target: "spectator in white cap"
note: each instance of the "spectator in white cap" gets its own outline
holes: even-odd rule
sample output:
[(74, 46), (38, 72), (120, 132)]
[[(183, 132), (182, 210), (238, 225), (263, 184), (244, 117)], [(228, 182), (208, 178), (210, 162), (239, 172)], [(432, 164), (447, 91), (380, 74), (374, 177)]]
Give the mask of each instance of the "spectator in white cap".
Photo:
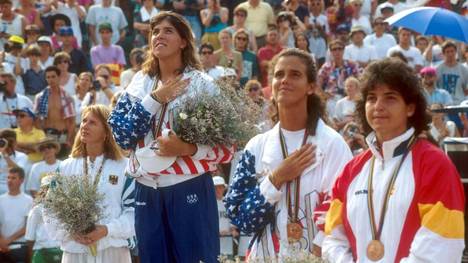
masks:
[(52, 179), (52, 175), (45, 175), (40, 181), (40, 190), (35, 198), (35, 204), (29, 213), (28, 216), (25, 233), (25, 237), (28, 247), (28, 255), (32, 263), (60, 263), (62, 258), (62, 253), (59, 242), (49, 237), (44, 226), (42, 215), (43, 205), (41, 199), (45, 197)]
[(226, 209), (223, 203), (224, 194), (227, 188), (224, 178), (218, 175), (213, 177), (213, 181), (215, 188), (216, 197), (217, 201), (219, 218), (220, 247), (220, 253), (223, 255), (233, 255), (233, 237), (237, 237), (239, 234), (236, 228), (230, 223), (230, 219), (228, 218), (226, 213)]
[(373, 46), (369, 46), (365, 44), (363, 40), (366, 35), (364, 28), (358, 25), (352, 27), (350, 35), (351, 43), (345, 47), (343, 58), (346, 60), (349, 60), (356, 63), (361, 67), (365, 67), (372, 61), (377, 59), (377, 55), (375, 50)]
[(33, 104), (29, 98), (16, 92), (16, 80), (15, 76), (11, 73), (5, 72), (0, 72), (0, 128), (16, 128), (17, 126), (16, 118), (12, 111), (19, 108), (21, 104), (22, 105), (29, 105), (31, 108)]
[(384, 15), (383, 9), (392, 7), (393, 9), (393, 13), (395, 14), (406, 9), (407, 5), (398, 1), (400, 0), (389, 0), (387, 1), (382, 3), (378, 5), (376, 10), (375, 13), (375, 17), (382, 16), (383, 16), (386, 18)]
[(364, 39), (364, 44), (369, 46), (373, 46), (376, 51), (377, 59), (381, 59), (386, 57), (388, 49), (396, 45), (396, 41), (393, 35), (386, 33), (386, 27), (387, 23), (384, 22), (384, 18), (378, 17), (374, 19), (373, 25), (374, 33), (370, 35), (367, 35)]
[(37, 40), (37, 44), (39, 45), (41, 51), (41, 55), (39, 60), (39, 64), (44, 71), (47, 67), (48, 67), (53, 65), (53, 61), (54, 59), (52, 55), (53, 53), (52, 40), (47, 36), (42, 36)]

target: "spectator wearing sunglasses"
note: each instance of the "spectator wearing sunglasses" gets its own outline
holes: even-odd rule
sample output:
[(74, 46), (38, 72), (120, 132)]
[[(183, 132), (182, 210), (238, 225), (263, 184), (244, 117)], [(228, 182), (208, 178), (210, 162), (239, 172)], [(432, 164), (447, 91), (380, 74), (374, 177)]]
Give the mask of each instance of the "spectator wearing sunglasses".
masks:
[(126, 62), (123, 49), (119, 46), (112, 43), (112, 37), (113, 31), (111, 23), (103, 23), (98, 26), (99, 33), (101, 40), (101, 44), (93, 47), (90, 52), (91, 58), (91, 62), (94, 68), (100, 64), (115, 64), (126, 65)]
[(396, 41), (393, 35), (385, 32), (387, 23), (384, 22), (384, 18), (380, 17), (374, 18), (373, 25), (374, 33), (366, 36), (364, 39), (364, 44), (369, 46), (373, 46), (375, 50), (377, 55), (377, 59), (381, 59), (386, 57), (388, 50), (392, 47), (396, 45)]
[(214, 52), (214, 47), (209, 43), (205, 43), (200, 46), (199, 51), (200, 61), (202, 64), (204, 72), (216, 80), (224, 76), (225, 71), (226, 71), (224, 67), (216, 65), (215, 58), (213, 54)]
[(76, 74), (69, 71), (70, 66), (71, 62), (71, 58), (69, 54), (65, 52), (59, 52), (55, 54), (54, 59), (54, 66), (56, 66), (60, 71), (59, 80), (60, 78), (60, 84), (65, 91), (71, 96), (75, 95), (75, 87), (78, 80), (78, 78)]
[(241, 74), (240, 83), (243, 87), (249, 80), (254, 79), (258, 79), (259, 73), (259, 69), (256, 54), (252, 52), (247, 49), (250, 37), (246, 29), (239, 29), (234, 35), (234, 47), (236, 51), (241, 52), (243, 61), (243, 69)]
[(16, 134), (16, 150), (24, 153), (28, 155), (29, 168), (32, 164), (42, 160), (42, 156), (37, 150), (36, 152), (35, 144), (45, 137), (45, 133), (41, 130), (34, 127), (35, 115), (30, 107), (26, 106), (21, 108), (14, 111), (18, 124), (18, 128), (15, 128), (14, 130)]

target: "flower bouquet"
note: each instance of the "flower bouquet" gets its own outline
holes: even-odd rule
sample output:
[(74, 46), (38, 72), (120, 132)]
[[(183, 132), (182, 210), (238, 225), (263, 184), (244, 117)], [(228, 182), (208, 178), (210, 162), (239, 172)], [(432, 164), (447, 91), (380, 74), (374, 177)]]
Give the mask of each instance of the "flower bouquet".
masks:
[[(49, 190), (43, 201), (45, 212), (55, 219), (59, 221), (64, 230), (72, 236), (79, 235), (85, 235), (95, 230), (95, 225), (103, 217), (103, 212), (100, 204), (105, 196), (97, 191), (97, 185), (90, 182), (85, 177), (78, 175), (65, 176), (57, 173), (53, 175)], [(94, 257), (97, 253), (97, 244), (89, 245), (90, 251)]]
[(219, 91), (215, 94), (207, 92), (199, 92), (192, 96), (187, 96), (183, 98), (173, 112), (174, 125), (173, 130), (180, 138), (186, 142), (196, 144), (202, 144), (212, 146), (218, 145), (233, 146), (243, 146), (252, 137), (258, 133), (258, 129), (255, 125), (258, 119), (260, 111), (259, 107), (249, 98), (244, 90), (236, 88), (234, 84), (228, 80), (220, 80), (215, 82)]

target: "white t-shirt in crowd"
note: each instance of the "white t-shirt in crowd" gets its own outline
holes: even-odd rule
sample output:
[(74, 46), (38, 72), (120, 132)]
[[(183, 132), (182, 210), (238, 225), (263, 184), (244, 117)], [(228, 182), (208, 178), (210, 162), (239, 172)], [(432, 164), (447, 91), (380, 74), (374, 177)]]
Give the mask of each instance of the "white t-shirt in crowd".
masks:
[(112, 6), (108, 7), (104, 7), (100, 4), (96, 4), (90, 7), (86, 19), (86, 24), (92, 25), (96, 27), (95, 34), (96, 39), (99, 45), (102, 43), (98, 30), (98, 26), (103, 23), (110, 23), (112, 27), (112, 44), (116, 44), (118, 42), (120, 35), (120, 30), (125, 28), (128, 24), (127, 20), (124, 15), (120, 7)]
[[(454, 137), (456, 133), (456, 124), (452, 121), (446, 121), (445, 126), (448, 131), (448, 137)], [(433, 124), (434, 123), (430, 123), (430, 133), (433, 138), (437, 140), (439, 140), (439, 138), (440, 134), (438, 130)], [(443, 142), (444, 141), (440, 142), (440, 146), (443, 146)]]
[(27, 107), (31, 109), (33, 108), (33, 104), (31, 100), (27, 97), (18, 93), (14, 98), (6, 98), (4, 93), (0, 93), (0, 128), (10, 128), (17, 127), (16, 118), (12, 112), (16, 109), (21, 108)]
[(407, 7), (407, 5), (403, 3), (399, 2), (396, 4), (392, 4), (387, 1), (378, 5), (376, 10), (375, 13), (376, 14), (375, 17), (378, 17), (382, 16), (381, 10), (383, 5), (385, 4), (386, 5), (390, 4), (392, 5), (394, 10), (394, 14), (395, 14), (406, 9)]
[(347, 97), (345, 97), (337, 101), (335, 108), (335, 118), (340, 121), (344, 120), (346, 116), (352, 116), (355, 114), (356, 102), (352, 100), (351, 100)]
[(65, 15), (70, 18), (71, 25), (73, 32), (73, 34), (76, 39), (79, 46), (80, 47), (81, 47), (82, 41), (82, 35), (80, 27), (80, 21), (79, 17), (78, 12), (75, 8), (79, 8), (85, 13), (87, 12), (86, 11), (84, 7), (80, 5), (76, 7), (71, 7), (67, 4), (59, 1), (58, 4), (57, 13), (60, 13)]
[(377, 55), (375, 50), (373, 46), (368, 46), (364, 44), (360, 47), (359, 47), (352, 43), (352, 44), (347, 45), (345, 48), (343, 57), (345, 60), (349, 60), (358, 63), (356, 62), (361, 62), (368, 63), (373, 60), (377, 60)]
[(33, 207), (30, 212), (28, 216), (26, 228), (25, 236), (24, 236), (27, 241), (35, 241), (33, 248), (33, 250), (37, 250), (45, 248), (57, 248), (61, 245), (59, 242), (49, 237), (46, 230), (44, 226), (42, 215), (42, 210), (43, 206), (40, 204)]
[[(21, 192), (19, 195), (13, 196), (7, 193), (0, 195), (0, 233), (2, 237), (7, 238), (11, 236), (16, 232), (22, 228), (26, 226), (26, 219), (28, 215), (33, 203), (33, 199), (29, 196)], [(24, 236), (14, 241), (25, 241)]]
[(408, 49), (404, 49), (399, 45), (395, 45), (389, 49), (387, 53), (387, 57), (391, 57), (390, 56), (393, 52), (397, 51), (401, 52), (405, 56), (408, 61), (408, 65), (410, 65), (413, 69), (417, 65), (423, 66), (424, 64), (424, 59), (420, 51), (416, 47), (412, 46), (411, 45)]
[(387, 53), (390, 48), (396, 45), (397, 45), (397, 43), (395, 39), (391, 34), (385, 33), (380, 37), (377, 37), (375, 33), (370, 35), (369, 35), (364, 38), (364, 44), (369, 46), (373, 46), (376, 52), (377, 58), (377, 59), (381, 59), (387, 57)]
[(328, 35), (330, 32), (330, 30), (327, 16), (323, 15), (325, 14), (320, 14), (320, 15), (316, 17), (311, 13), (310, 14), (309, 19), (309, 23), (314, 24), (316, 23), (320, 25), (325, 29), (325, 33)]
[[(1, 154), (0, 156), (0, 194), (5, 194), (8, 190), (7, 184), (8, 168), (9, 170), (7, 163), (5, 159)], [(28, 156), (25, 154), (21, 152), (15, 151), (16, 152), (9, 157), (20, 167), (25, 171), (26, 176), (29, 172), (29, 168)], [(24, 182), (22, 185), (22, 189), (24, 190), (25, 186)]]
[(48, 164), (44, 161), (40, 161), (40, 162), (33, 164), (28, 178), (26, 189), (28, 191), (38, 191), (40, 187), (41, 180), (47, 173), (54, 172), (56, 171), (58, 167), (60, 162), (58, 161), (51, 165)]
[(373, 32), (371, 24), (368, 16), (361, 15), (358, 19), (352, 18), (351, 23), (352, 23), (352, 27), (357, 26), (362, 26), (365, 31), (365, 32), (367, 35), (372, 33)]

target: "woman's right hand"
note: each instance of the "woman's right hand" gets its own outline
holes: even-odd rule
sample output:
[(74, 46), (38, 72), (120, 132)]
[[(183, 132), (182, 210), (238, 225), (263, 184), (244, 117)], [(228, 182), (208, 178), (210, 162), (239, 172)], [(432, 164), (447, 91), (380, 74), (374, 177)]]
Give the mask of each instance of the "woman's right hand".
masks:
[(270, 176), (270, 180), (277, 189), (280, 189), (283, 183), (291, 181), (300, 176), (306, 168), (310, 166), (315, 163), (315, 156), (316, 146), (311, 144), (306, 144), (289, 156), (284, 160), (282, 162), (276, 170), (274, 170)]
[(188, 79), (182, 80), (182, 74), (174, 79), (171, 79), (167, 81), (161, 85), (158, 86), (156, 90), (152, 91), (152, 96), (156, 98), (157, 98), (158, 102), (162, 103), (166, 103), (169, 102), (177, 97), (183, 93), (184, 93), (187, 87), (190, 82), (190, 78)]

